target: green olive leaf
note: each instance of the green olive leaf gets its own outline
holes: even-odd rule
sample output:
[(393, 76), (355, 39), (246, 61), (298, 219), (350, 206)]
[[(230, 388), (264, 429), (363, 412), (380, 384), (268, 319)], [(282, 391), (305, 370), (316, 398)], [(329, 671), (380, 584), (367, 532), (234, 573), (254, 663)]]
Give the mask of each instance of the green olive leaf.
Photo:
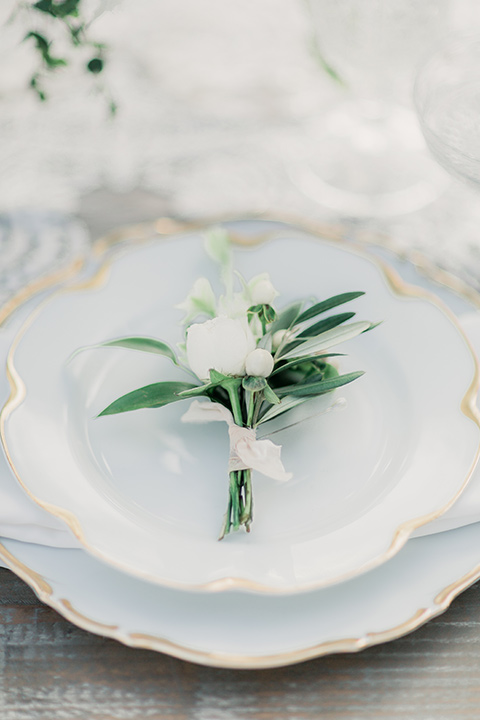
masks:
[(316, 360), (320, 360), (329, 358), (334, 357), (343, 357), (346, 355), (343, 353), (326, 353), (322, 354), (315, 354), (310, 356), (306, 356), (299, 358), (295, 358), (286, 362), (282, 364), (279, 364), (282, 359), (275, 364), (275, 367), (271, 374), (272, 376), (291, 368), (298, 364), (310, 361)]
[(267, 382), (266, 385), (263, 391), (264, 398), (265, 400), (273, 405), (277, 405), (280, 404), (281, 400), (280, 399), (271, 387), (270, 387)]
[(372, 323), (365, 321), (360, 321), (331, 329), (314, 338), (310, 339), (291, 350), (281, 355), (279, 359), (283, 359), (300, 358), (322, 352), (335, 345), (353, 338), (370, 329)]
[(357, 298), (365, 294), (362, 290), (359, 292), (353, 292), (343, 293), (329, 298), (312, 306), (306, 310), (297, 318), (296, 322), (299, 324), (311, 319), (316, 316), (333, 308)]
[(288, 330), (294, 325), (301, 313), (304, 303), (302, 300), (291, 304), (278, 314), (277, 318), (273, 322), (269, 329), (272, 334), (279, 330)]
[(171, 360), (175, 365), (179, 365), (177, 357), (173, 349), (167, 343), (148, 337), (124, 337), (89, 346), (81, 347), (72, 354), (71, 359), (81, 352), (91, 349), (95, 349), (105, 347), (117, 347), (147, 352), (162, 355)]
[(183, 382), (172, 382), (168, 381), (148, 385), (123, 395), (108, 406), (98, 415), (98, 417), (149, 408), (158, 408), (184, 398), (178, 393), (196, 387), (191, 384)]
[(318, 336), (320, 334), (338, 326), (346, 322), (355, 316), (355, 312), (349, 312), (345, 313), (337, 314), (324, 319), (306, 328), (299, 333), (295, 335), (295, 338), (310, 338)]
[(280, 404), (275, 404), (266, 411), (261, 417), (257, 424), (259, 425), (269, 421), (278, 416), (311, 399), (310, 397), (303, 397), (285, 396), (280, 399)]
[(350, 383), (362, 376), (365, 372), (357, 371), (342, 375), (338, 375), (327, 379), (323, 379), (317, 382), (313, 382), (302, 384), (291, 385), (279, 388), (276, 388), (276, 392), (279, 397), (292, 395), (298, 397), (303, 397), (320, 395)]

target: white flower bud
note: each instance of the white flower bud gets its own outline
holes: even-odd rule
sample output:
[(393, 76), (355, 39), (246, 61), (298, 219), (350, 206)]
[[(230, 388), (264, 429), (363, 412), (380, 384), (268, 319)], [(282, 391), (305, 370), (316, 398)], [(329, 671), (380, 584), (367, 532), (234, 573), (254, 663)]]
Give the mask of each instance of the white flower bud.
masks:
[(270, 277), (268, 273), (262, 273), (251, 279), (247, 287), (247, 293), (252, 305), (263, 304), (271, 305), (279, 293), (276, 290), (270, 280)]
[(272, 337), (272, 347), (275, 352), (283, 343), (287, 343), (290, 338), (291, 334), (288, 330), (284, 329), (283, 330), (279, 330), (274, 333)]
[(271, 305), (278, 294), (270, 280), (261, 280), (260, 282), (256, 283), (251, 292), (252, 301), (254, 305), (261, 304), (266, 304)]
[(203, 323), (193, 324), (187, 329), (186, 347), (188, 363), (192, 371), (202, 380), (209, 380), (209, 371), (213, 369), (226, 375), (245, 375), (245, 359), (255, 346), (255, 341), (245, 317), (243, 320), (224, 317), (217, 317)]
[(273, 370), (274, 364), (273, 356), (266, 350), (261, 348), (257, 348), (249, 353), (246, 359), (245, 367), (247, 375), (251, 376), (267, 378)]

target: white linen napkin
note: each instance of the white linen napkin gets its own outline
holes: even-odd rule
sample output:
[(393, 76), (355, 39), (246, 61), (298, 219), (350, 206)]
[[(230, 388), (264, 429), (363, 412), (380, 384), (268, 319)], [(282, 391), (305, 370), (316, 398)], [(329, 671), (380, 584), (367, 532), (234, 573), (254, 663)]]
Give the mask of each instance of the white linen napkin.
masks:
[[(0, 457), (0, 536), (22, 541), (58, 547), (79, 547), (79, 543), (64, 523), (45, 511), (27, 496), (13, 475), (3, 454)], [(444, 515), (437, 520), (419, 529), (414, 535), (419, 536), (443, 531), (480, 521), (480, 463), (467, 488), (453, 507)], [(480, 357), (480, 312), (461, 317), (461, 322), (476, 352)], [(7, 328), (0, 328), (0, 363), (4, 366), (8, 349), (19, 326), (18, 320)], [(2, 406), (8, 397), (9, 388), (3, 370), (0, 375), (0, 402)]]

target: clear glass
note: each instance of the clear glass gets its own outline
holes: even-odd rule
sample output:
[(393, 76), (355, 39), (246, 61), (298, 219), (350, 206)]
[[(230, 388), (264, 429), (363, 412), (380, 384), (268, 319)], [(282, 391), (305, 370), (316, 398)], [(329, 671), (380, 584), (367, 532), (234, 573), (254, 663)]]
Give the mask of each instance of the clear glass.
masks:
[(344, 99), (307, 123), (304, 135), (296, 150), (296, 156), (290, 164), (290, 172), (297, 185), (307, 194), (322, 204), (351, 215), (391, 215), (415, 210), (436, 198), (445, 185), (445, 179), (428, 155), (410, 100), (415, 66), (428, 44), (446, 30), (449, 0), (309, 0), (308, 5), (320, 55), (345, 92)]
[(444, 40), (440, 47), (423, 62), (419, 69), (414, 90), (414, 98), (421, 127), (428, 146), (439, 163), (453, 175), (477, 188), (480, 184), (480, 35), (472, 36), (457, 36)]

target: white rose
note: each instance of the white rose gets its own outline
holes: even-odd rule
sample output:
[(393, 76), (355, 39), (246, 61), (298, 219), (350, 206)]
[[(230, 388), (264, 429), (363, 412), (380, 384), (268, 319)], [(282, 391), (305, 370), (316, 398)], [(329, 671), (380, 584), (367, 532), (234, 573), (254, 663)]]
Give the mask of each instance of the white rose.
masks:
[(213, 369), (226, 375), (245, 375), (245, 359), (255, 346), (255, 340), (248, 326), (246, 319), (234, 319), (221, 316), (202, 323), (192, 325), (187, 329), (186, 347), (188, 363), (192, 371), (202, 380), (209, 380), (209, 371)]
[(260, 348), (257, 348), (250, 352), (246, 359), (246, 372), (248, 376), (262, 377), (266, 378), (270, 375), (274, 367), (274, 361), (271, 353), (264, 349)]

